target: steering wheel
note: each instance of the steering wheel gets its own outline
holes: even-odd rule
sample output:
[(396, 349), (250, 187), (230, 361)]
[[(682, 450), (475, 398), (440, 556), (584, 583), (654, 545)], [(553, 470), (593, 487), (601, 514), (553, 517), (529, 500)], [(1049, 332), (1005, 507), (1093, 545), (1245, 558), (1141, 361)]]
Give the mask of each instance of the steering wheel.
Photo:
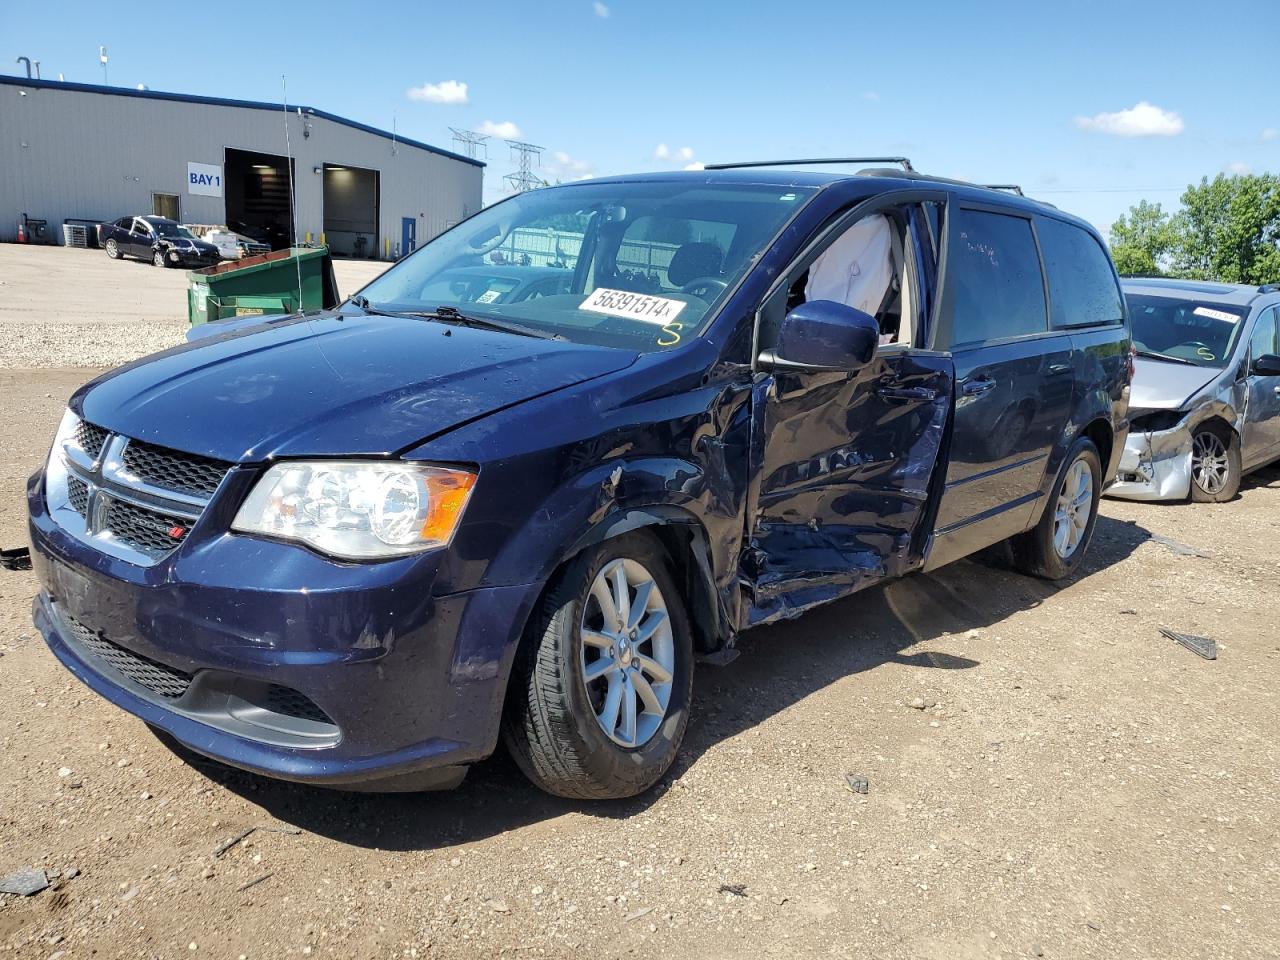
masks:
[(727, 290), (727, 282), (715, 277), (708, 276), (693, 279), (681, 287), (681, 292), (701, 298), (708, 301), (712, 300), (722, 292)]

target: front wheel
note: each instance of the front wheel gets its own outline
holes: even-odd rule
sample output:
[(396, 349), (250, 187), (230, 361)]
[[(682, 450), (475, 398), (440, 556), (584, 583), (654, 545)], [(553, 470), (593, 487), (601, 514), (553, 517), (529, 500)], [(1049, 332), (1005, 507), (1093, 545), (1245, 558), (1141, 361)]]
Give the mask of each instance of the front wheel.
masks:
[(166, 267), (166, 261), (164, 253), (161, 251), (156, 251), (153, 255), (153, 265), (162, 268)]
[(1222, 503), (1233, 499), (1239, 490), (1242, 472), (1240, 441), (1233, 431), (1216, 424), (1207, 424), (1198, 428), (1193, 436), (1191, 456), (1191, 501), (1196, 502)]
[(1073, 573), (1082, 563), (1096, 523), (1101, 487), (1101, 466), (1097, 448), (1087, 437), (1080, 437), (1070, 449), (1039, 523), (1032, 529), (1011, 539), (1015, 567), (1025, 573), (1051, 580), (1063, 579)]
[(588, 549), (571, 561), (555, 579), (535, 611), (516, 663), (503, 724), (504, 739), (521, 770), (540, 788), (558, 796), (586, 799), (612, 799), (633, 796), (651, 787), (672, 764), (686, 727), (691, 693), (693, 654), (688, 619), (663, 550), (651, 536), (638, 531)]

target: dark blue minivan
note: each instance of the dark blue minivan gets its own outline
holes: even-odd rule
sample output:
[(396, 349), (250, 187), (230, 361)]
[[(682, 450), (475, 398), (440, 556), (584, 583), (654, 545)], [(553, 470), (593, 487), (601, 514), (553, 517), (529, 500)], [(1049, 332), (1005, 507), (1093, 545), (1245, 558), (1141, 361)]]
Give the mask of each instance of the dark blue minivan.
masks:
[(841, 176), (749, 167), (602, 179), (519, 194), (450, 229), (330, 312), (209, 324), (191, 342), (105, 374), (73, 395), (46, 466), (29, 481), (30, 535), (41, 585), (33, 616), (54, 654), (87, 685), (194, 752), (268, 776), (349, 789), (423, 789), (454, 785), (502, 739), (536, 785), (562, 796), (611, 799), (643, 792), (670, 766), (687, 724), (695, 659), (729, 659), (739, 632), (1008, 540), (1022, 571), (1058, 579), (1078, 569), (1125, 441), (1132, 358), (1124, 302), (1106, 247), (1089, 224), (1021, 196), (916, 174), (908, 165)]

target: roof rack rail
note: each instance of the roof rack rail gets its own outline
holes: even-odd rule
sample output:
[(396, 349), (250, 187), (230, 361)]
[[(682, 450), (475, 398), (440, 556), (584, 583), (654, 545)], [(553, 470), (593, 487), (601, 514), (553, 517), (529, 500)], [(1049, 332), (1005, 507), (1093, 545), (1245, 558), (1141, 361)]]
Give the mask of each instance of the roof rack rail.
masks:
[(1266, 283), (1268, 284), (1263, 284), (1258, 287), (1258, 292), (1263, 294), (1280, 292), (1280, 284), (1272, 283)]
[(916, 172), (908, 158), (902, 157), (876, 156), (878, 157), (813, 158), (766, 161), (752, 161), (706, 164), (704, 169), (709, 170), (777, 166), (822, 165), (876, 163), (889, 163), (902, 165), (904, 172)]
[(987, 189), (1009, 192), (1021, 197), (1026, 197), (1021, 187), (1015, 184), (981, 184), (981, 186)]

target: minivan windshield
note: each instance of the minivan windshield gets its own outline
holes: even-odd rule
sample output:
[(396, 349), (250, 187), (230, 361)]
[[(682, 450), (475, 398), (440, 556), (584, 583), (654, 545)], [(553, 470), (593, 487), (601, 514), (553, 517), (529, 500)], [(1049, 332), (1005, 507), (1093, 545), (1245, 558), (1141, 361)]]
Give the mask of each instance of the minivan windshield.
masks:
[(1201, 302), (1193, 299), (1125, 293), (1131, 322), (1133, 342), (1139, 355), (1157, 359), (1215, 368), (1225, 367), (1238, 339), (1248, 308), (1226, 304)]
[(683, 181), (585, 183), (528, 191), (490, 207), (424, 246), (360, 291), (369, 309), (398, 313), (434, 313), (443, 306), (475, 320), (501, 322), (575, 342), (628, 348), (644, 352), (676, 348), (699, 334), (716, 309), (785, 225), (814, 193), (813, 188), (717, 184)]

